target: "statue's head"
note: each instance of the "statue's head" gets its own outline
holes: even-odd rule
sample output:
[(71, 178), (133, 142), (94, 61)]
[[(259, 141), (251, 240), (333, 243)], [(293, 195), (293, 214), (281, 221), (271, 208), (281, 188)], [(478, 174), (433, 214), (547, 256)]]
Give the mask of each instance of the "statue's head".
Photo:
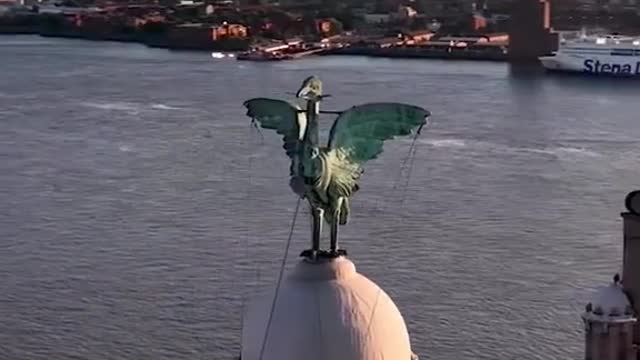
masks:
[(318, 77), (314, 76), (310, 76), (304, 80), (300, 88), (296, 94), (296, 97), (301, 98), (308, 100), (320, 100), (322, 97), (322, 83)]

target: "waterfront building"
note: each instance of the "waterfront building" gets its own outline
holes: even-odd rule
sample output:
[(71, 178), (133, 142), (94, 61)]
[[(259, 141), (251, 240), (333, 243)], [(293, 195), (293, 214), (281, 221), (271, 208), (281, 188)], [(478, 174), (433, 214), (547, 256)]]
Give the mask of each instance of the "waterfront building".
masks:
[(435, 17), (447, 17), (453, 14), (457, 15), (464, 14), (470, 14), (477, 9), (482, 7), (484, 2), (480, 0), (420, 0), (421, 7), (427, 15)]
[(170, 28), (168, 34), (167, 39), (169, 47), (218, 50), (245, 50), (248, 46), (248, 33), (247, 29), (244, 25), (227, 23), (214, 24), (188, 23), (175, 26)]

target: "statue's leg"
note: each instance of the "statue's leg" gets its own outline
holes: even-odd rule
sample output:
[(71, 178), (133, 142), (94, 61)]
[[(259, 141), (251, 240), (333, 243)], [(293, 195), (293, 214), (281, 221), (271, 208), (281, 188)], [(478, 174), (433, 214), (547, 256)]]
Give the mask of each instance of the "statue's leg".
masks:
[(338, 229), (340, 220), (342, 204), (344, 199), (341, 197), (336, 200), (335, 206), (332, 210), (333, 212), (331, 220), (330, 245), (330, 252), (332, 256), (339, 256), (338, 249)]
[(339, 212), (338, 210), (334, 216), (333, 216), (331, 224), (330, 241), (330, 250), (331, 254), (335, 254), (337, 253), (338, 245), (338, 226)]
[(337, 205), (334, 210), (331, 225), (331, 234), (330, 252), (332, 256), (338, 256), (342, 255), (347, 256), (347, 251), (339, 249), (338, 242), (338, 229), (341, 222), (342, 222), (341, 217), (343, 217), (343, 211), (345, 211), (344, 205), (347, 200), (346, 198), (340, 197), (337, 201)]
[(323, 210), (319, 208), (315, 208), (312, 204), (310, 210), (312, 219), (311, 236), (312, 243), (310, 249), (305, 250), (299, 255), (306, 258), (316, 259), (318, 257), (320, 246), (320, 239), (322, 230), (323, 214)]
[(322, 230), (323, 214), (323, 210), (319, 208), (312, 207), (311, 209), (313, 225), (312, 228), (312, 251), (315, 253), (320, 250), (320, 239)]

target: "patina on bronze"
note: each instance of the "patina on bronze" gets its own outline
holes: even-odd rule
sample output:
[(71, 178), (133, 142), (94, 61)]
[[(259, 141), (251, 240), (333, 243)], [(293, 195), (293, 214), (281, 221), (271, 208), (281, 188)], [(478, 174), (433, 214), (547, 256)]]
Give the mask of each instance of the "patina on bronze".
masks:
[[(418, 134), (427, 121), (430, 112), (420, 107), (399, 103), (370, 103), (354, 106), (344, 111), (320, 111), (320, 104), (328, 95), (322, 93), (322, 82), (315, 76), (306, 78), (296, 94), (297, 98), (306, 102), (304, 107), (282, 100), (263, 98), (250, 99), (244, 103), (249, 117), (262, 128), (274, 130), (283, 137), (284, 149), (291, 160), (290, 173), (290, 186), (294, 192), (309, 203), (313, 220), (311, 249), (303, 251), (301, 256), (315, 259), (319, 257), (334, 257), (346, 255), (346, 251), (338, 248), (338, 226), (347, 224), (350, 210), (349, 201), (351, 197), (359, 188), (357, 183), (363, 172), (364, 163), (375, 158), (382, 153), (384, 141), (399, 136)], [(319, 141), (318, 118), (323, 113), (338, 115), (332, 126), (326, 146), (321, 146)], [(330, 225), (330, 247), (328, 251), (320, 249), (320, 241), (323, 219)]]

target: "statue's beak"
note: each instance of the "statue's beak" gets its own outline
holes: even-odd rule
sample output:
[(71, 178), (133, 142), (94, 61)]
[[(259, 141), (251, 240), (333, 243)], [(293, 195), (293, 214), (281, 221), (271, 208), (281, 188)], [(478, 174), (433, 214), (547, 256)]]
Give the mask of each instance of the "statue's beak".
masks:
[(299, 98), (306, 98), (310, 91), (310, 87), (308, 85), (304, 85), (306, 86), (301, 87), (296, 94), (296, 97)]

